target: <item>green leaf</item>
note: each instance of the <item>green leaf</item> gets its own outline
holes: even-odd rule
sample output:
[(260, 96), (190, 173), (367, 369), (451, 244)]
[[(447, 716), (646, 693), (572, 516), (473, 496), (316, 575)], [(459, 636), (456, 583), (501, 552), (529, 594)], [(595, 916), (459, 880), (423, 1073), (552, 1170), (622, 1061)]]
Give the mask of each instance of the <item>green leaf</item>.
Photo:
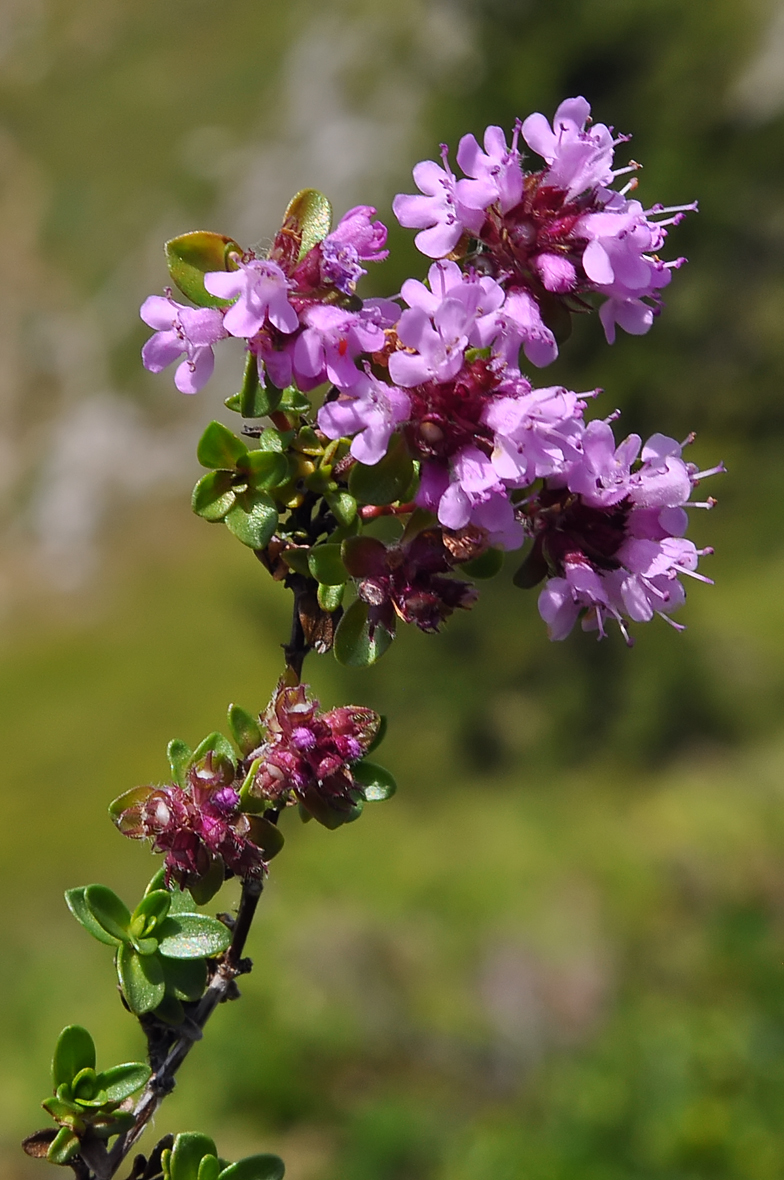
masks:
[(248, 815), (250, 839), (262, 850), (265, 860), (270, 860), (279, 853), (285, 843), (283, 835), (277, 826), (262, 816), (256, 815)]
[(284, 1177), (285, 1169), (283, 1161), (277, 1156), (270, 1154), (260, 1154), (246, 1157), (227, 1167), (220, 1173), (219, 1180), (280, 1180)]
[(348, 483), (349, 492), (361, 503), (379, 505), (390, 504), (400, 499), (409, 488), (414, 474), (413, 461), (408, 453), (402, 436), (398, 435), (393, 437), (386, 455), (376, 464), (369, 466), (358, 462), (351, 470)]
[(267, 427), (262, 433), (258, 441), (259, 449), (266, 451), (274, 451), (282, 453), (288, 449), (293, 441), (295, 436), (295, 430), (283, 432), (278, 430), (274, 427)]
[(474, 559), (460, 565), (460, 571), (466, 573), (474, 579), (484, 579), (491, 578), (497, 575), (503, 567), (505, 555), (503, 550), (491, 547)]
[(154, 1010), (154, 1016), (165, 1023), (176, 1027), (182, 1024), (185, 1016), (185, 1011), (182, 1002), (175, 996), (167, 991), (160, 1003)]
[(357, 598), (346, 611), (337, 627), (334, 644), (334, 650), (337, 660), (346, 666), (363, 667), (372, 665), (383, 655), (390, 645), (394, 637), (394, 633), (381, 626), (376, 626), (371, 637), (368, 621), (368, 605)]
[(236, 497), (233, 487), (233, 472), (226, 470), (216, 470), (209, 472), (198, 481), (193, 490), (191, 503), (193, 512), (209, 522), (217, 522), (223, 519), (235, 502)]
[[(211, 863), (207, 873), (191, 886), (191, 891), (193, 899), (197, 905), (206, 905), (220, 889), (224, 881), (224, 866), (221, 857), (216, 857)], [(192, 905), (187, 911), (183, 909), (176, 912), (180, 913), (192, 912)]]
[(307, 395), (301, 392), (296, 385), (290, 385), (283, 390), (278, 408), (283, 412), (290, 414), (300, 414), (307, 413), (311, 408), (311, 402)]
[(388, 720), (387, 716), (383, 714), (379, 714), (379, 727), (373, 740), (369, 746), (367, 752), (369, 753), (375, 750), (383, 741), (386, 735), (388, 727)]
[(231, 933), (224, 924), (215, 919), (200, 914), (181, 914), (167, 919), (160, 928), (160, 954), (167, 957), (188, 959), (214, 956), (226, 950), (231, 940)]
[(213, 1141), (205, 1135), (198, 1133), (182, 1133), (176, 1136), (169, 1165), (171, 1180), (197, 1180), (199, 1164), (205, 1155), (217, 1156), (217, 1150)]
[(347, 492), (325, 493), (325, 499), (340, 527), (349, 527), (355, 519), (357, 514), (357, 503), (353, 496)]
[(297, 260), (302, 260), (312, 247), (324, 239), (330, 231), (332, 218), (331, 204), (325, 195), (314, 189), (304, 189), (297, 193), (288, 204), (283, 223), (284, 228), (297, 236), (301, 240)]
[(266, 385), (262, 385), (259, 378), (258, 360), (255, 354), (249, 350), (246, 356), (246, 361), (241, 389), (235, 397), (237, 405), (233, 404), (233, 399), (227, 399), (226, 405), (239, 411), (245, 419), (250, 419), (267, 416), (276, 410), (280, 400), (281, 391), (267, 380)]
[(210, 752), (235, 766), (236, 754), (230, 741), (221, 733), (213, 731), (198, 744), (191, 757), (190, 765), (199, 764)]
[(145, 936), (153, 934), (156, 928), (168, 915), (171, 905), (171, 895), (165, 888), (147, 892), (133, 912), (131, 922), (132, 928), (140, 918), (144, 921), (139, 933)]
[(97, 884), (86, 887), (84, 896), (86, 904), (93, 917), (106, 933), (122, 942), (127, 942), (129, 938), (128, 928), (131, 920), (130, 912), (124, 903), (110, 888)]
[(91, 1036), (86, 1029), (78, 1025), (71, 1025), (63, 1029), (58, 1038), (55, 1048), (52, 1063), (52, 1074), (53, 1086), (55, 1090), (64, 1083), (71, 1085), (78, 1074), (85, 1069), (95, 1069), (96, 1059), (95, 1045)]
[(116, 963), (120, 985), (129, 1007), (134, 1014), (141, 1015), (156, 1008), (163, 998), (165, 991), (163, 966), (158, 955), (141, 956), (128, 944), (124, 944), (118, 949)]
[(245, 756), (262, 744), (262, 734), (258, 721), (238, 705), (231, 704), (228, 711), (228, 720), (231, 731), (237, 745)]
[(66, 1165), (78, 1154), (80, 1143), (78, 1136), (69, 1127), (62, 1127), (48, 1148), (46, 1155), (47, 1161), (60, 1165)]
[(540, 583), (547, 575), (549, 571), (547, 561), (538, 545), (534, 545), (528, 551), (522, 563), (513, 576), (513, 584), (517, 587), (523, 589), (531, 589)]
[(96, 921), (87, 905), (85, 898), (86, 886), (66, 891), (65, 896), (66, 903), (70, 911), (79, 923), (95, 938), (102, 943), (115, 947), (119, 946), (121, 941), (106, 932)]
[(173, 777), (176, 783), (184, 789), (187, 784), (187, 772), (193, 758), (193, 751), (185, 742), (179, 739), (174, 739), (168, 743), (167, 754)]
[(309, 566), (308, 562), (310, 551), (309, 546), (294, 546), (284, 551), (280, 555), (290, 569), (309, 577)]
[[(182, 890), (173, 884), (167, 891), (170, 901), (170, 913), (193, 912), (194, 908), (193, 898), (188, 890)], [(145, 896), (157, 891), (165, 890), (165, 868), (161, 868), (154, 874), (145, 891)]]
[(248, 447), (229, 428), (217, 421), (213, 421), (207, 427), (200, 439), (197, 448), (197, 457), (202, 466), (215, 469), (235, 470), (238, 461), (248, 454)]
[(221, 1170), (221, 1166), (215, 1155), (205, 1155), (200, 1162), (198, 1173), (198, 1180), (217, 1180)]
[(263, 490), (274, 489), (284, 482), (289, 478), (289, 466), (286, 457), (280, 452), (265, 450), (252, 450), (237, 464), (241, 471), (246, 474), (249, 486), (256, 490)]
[(311, 791), (303, 803), (310, 814), (323, 826), (330, 830), (334, 830), (359, 818), (363, 809), (363, 801), (357, 793), (357, 800), (349, 807), (344, 809), (330, 806), (329, 802), (315, 791)]
[(396, 791), (397, 787), (395, 779), (388, 770), (370, 761), (364, 760), (352, 766), (351, 772), (355, 780), (363, 786), (364, 797), (368, 801), (382, 801), (391, 797)]
[(319, 583), (330, 586), (336, 586), (346, 583), (349, 579), (349, 575), (342, 561), (340, 544), (319, 544), (311, 549), (308, 559), (309, 572)]
[(247, 494), (243, 497), (243, 502), (237, 501), (225, 518), (225, 523), (234, 536), (244, 544), (255, 550), (261, 550), (268, 544), (278, 523), (278, 513), (271, 498), (265, 492), (256, 492), (252, 496)]
[(195, 1001), (200, 999), (206, 987), (207, 981), (207, 965), (205, 959), (178, 959), (162, 958), (167, 994), (173, 994), (178, 1000)]
[(345, 591), (345, 585), (329, 585), (319, 584), (317, 592), (317, 601), (322, 610), (328, 613), (332, 613), (338, 609), (342, 603)]
[(242, 256), (242, 248), (229, 237), (206, 231), (193, 231), (168, 241), (164, 247), (170, 276), (179, 289), (199, 307), (227, 307), (232, 301), (219, 298), (208, 293), (204, 285), (203, 277), (205, 273), (230, 270), (229, 257), (232, 252)]
[(146, 1084), (151, 1074), (150, 1068), (146, 1064), (135, 1062), (117, 1065), (99, 1073), (96, 1080), (99, 1087), (106, 1091), (109, 1102), (120, 1102)]

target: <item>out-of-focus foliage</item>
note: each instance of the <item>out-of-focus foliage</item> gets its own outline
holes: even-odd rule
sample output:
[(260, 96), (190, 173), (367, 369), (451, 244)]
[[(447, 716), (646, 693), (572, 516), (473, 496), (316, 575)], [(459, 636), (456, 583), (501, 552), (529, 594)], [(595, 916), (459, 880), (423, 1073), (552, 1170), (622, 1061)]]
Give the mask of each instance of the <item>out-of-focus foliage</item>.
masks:
[[(438, 637), (404, 633), (378, 669), (351, 671), (313, 657), (307, 674), (326, 707), (352, 699), (390, 715), (384, 758), (401, 785), (393, 802), (333, 834), (285, 817), (286, 845), (263, 899), (243, 1001), (219, 1011), (155, 1124), (157, 1134), (199, 1127), (233, 1158), (266, 1150), (283, 1156), (291, 1180), (687, 1180), (774, 1180), (784, 1167), (784, 620), (782, 616), (784, 119), (781, 16), (763, 1), (637, 4), (613, 0), (487, 0), (458, 7), (436, 1), (212, 5), (203, 0), (3, 0), (8, 49), (0, 62), (1, 156), (6, 248), (0, 255), (0, 410), (8, 526), (0, 653), (3, 761), (0, 1135), (3, 1177), (43, 1174), (15, 1145), (31, 1129), (53, 1039), (66, 1023), (88, 1025), (108, 1060), (134, 1060), (143, 1046), (115, 991), (104, 948), (76, 936), (61, 890), (94, 879), (135, 897), (158, 863), (114, 834), (104, 808), (123, 789), (166, 778), (165, 743), (175, 734), (192, 741), (220, 724), (230, 699), (254, 710), (266, 702), (279, 673), (290, 604), (249, 555), (188, 512), (195, 438), (239, 379), (241, 356), (192, 401), (140, 371), (138, 302), (166, 281), (160, 242), (197, 227), (249, 241), (270, 236), (290, 194), (308, 184), (326, 190), (337, 208), (373, 200), (386, 220), (393, 191), (410, 191), (410, 166), (461, 135), (585, 92), (597, 117), (633, 134), (644, 202), (701, 199), (701, 212), (671, 234), (672, 252), (689, 255), (649, 336), (606, 347), (595, 319), (584, 322), (542, 381), (604, 386), (606, 412), (621, 405), (629, 431), (700, 432), (693, 457), (706, 464), (723, 457), (731, 472), (711, 487), (721, 506), (695, 519), (695, 540), (716, 545), (714, 589), (695, 585), (683, 614), (685, 636), (651, 624), (630, 653), (616, 636), (548, 644), (532, 597), (510, 587), (510, 569)], [(379, 294), (424, 268), (407, 233), (396, 230), (391, 261), (373, 277)], [(68, 598), (46, 587), (66, 569), (75, 588)], [(215, 905), (233, 904), (230, 884)]]

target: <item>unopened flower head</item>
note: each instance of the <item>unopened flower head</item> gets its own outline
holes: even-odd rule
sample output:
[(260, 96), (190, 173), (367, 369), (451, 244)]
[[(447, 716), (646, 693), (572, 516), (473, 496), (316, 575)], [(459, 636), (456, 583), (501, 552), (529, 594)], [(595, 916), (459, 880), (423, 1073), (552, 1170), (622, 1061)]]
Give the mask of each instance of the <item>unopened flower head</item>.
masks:
[(240, 810), (240, 800), (233, 766), (226, 760), (208, 753), (203, 761), (190, 768), (185, 789), (176, 784), (145, 788), (132, 792), (127, 807), (118, 814), (116, 821), (122, 833), (132, 838), (151, 840), (154, 852), (165, 852), (166, 885), (173, 879), (182, 889), (194, 884), (209, 873), (216, 861), (221, 862), (225, 870), (243, 878), (258, 876), (265, 872), (263, 853), (250, 838), (251, 821)]
[(261, 759), (253, 790), (256, 795), (281, 806), (299, 801), (306, 807), (324, 805), (338, 811), (349, 811), (362, 793), (351, 772), (351, 766), (363, 758), (379, 729), (380, 717), (372, 709), (355, 706), (342, 706), (324, 713), (320, 712), (318, 700), (308, 695), (306, 685), (290, 687), (281, 682), (261, 719), (266, 739), (252, 757)]
[(396, 616), (406, 623), (414, 623), (425, 632), (435, 632), (456, 608), (469, 609), (476, 601), (477, 591), (471, 583), (447, 576), (458, 563), (445, 544), (443, 530), (430, 528), (420, 531), (411, 539), (390, 547), (373, 537), (356, 538), (347, 546), (345, 559), (348, 570), (357, 581), (358, 597), (368, 605), (368, 621), (372, 630), (379, 626), (393, 631)]

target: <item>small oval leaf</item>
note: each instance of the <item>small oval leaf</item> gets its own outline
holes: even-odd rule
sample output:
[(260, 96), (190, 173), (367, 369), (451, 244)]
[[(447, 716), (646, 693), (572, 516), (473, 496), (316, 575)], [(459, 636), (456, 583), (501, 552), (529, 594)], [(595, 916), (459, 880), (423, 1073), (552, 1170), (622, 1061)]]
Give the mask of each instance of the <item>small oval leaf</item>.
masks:
[(283, 228), (299, 238), (298, 260), (302, 259), (308, 252), (330, 232), (332, 217), (331, 205), (327, 197), (316, 189), (304, 189), (297, 193), (288, 204), (284, 217)]
[(348, 572), (342, 561), (341, 552), (341, 545), (329, 543), (315, 546), (309, 551), (308, 564), (310, 574), (321, 584), (335, 586), (346, 583), (349, 578)]
[(205, 915), (193, 914), (180, 914), (169, 918), (161, 925), (159, 946), (160, 954), (167, 957), (187, 959), (211, 957), (221, 953), (227, 949), (231, 940), (231, 933), (224, 924)]
[(220, 1173), (219, 1180), (283, 1180), (285, 1169), (283, 1161), (277, 1156), (270, 1154), (260, 1154), (246, 1157), (227, 1167)]
[(496, 576), (503, 568), (505, 553), (500, 548), (491, 547), (477, 557), (460, 565), (459, 570), (476, 579), (488, 579)]
[(391, 797), (396, 791), (397, 787), (395, 779), (388, 770), (368, 760), (364, 760), (352, 766), (352, 774), (356, 781), (362, 785), (364, 796), (367, 801), (382, 801)]
[(180, 786), (185, 788), (187, 781), (187, 771), (193, 756), (193, 751), (182, 739), (174, 739), (168, 743), (167, 755), (174, 780)]
[(378, 505), (390, 504), (400, 499), (410, 487), (414, 474), (414, 463), (407, 450), (402, 436), (398, 435), (392, 438), (388, 451), (377, 464), (370, 466), (357, 462), (351, 469), (348, 483), (349, 491), (360, 503)]
[(217, 1156), (217, 1150), (214, 1141), (207, 1136), (199, 1133), (182, 1133), (176, 1136), (169, 1164), (171, 1180), (197, 1180), (199, 1164), (205, 1155)]
[(242, 497), (242, 501), (238, 500), (223, 520), (234, 536), (244, 544), (255, 550), (261, 550), (268, 544), (278, 523), (278, 513), (271, 498), (263, 492), (256, 492), (251, 495), (247, 494)]
[(237, 462), (248, 454), (248, 447), (229, 428), (217, 421), (213, 421), (207, 427), (201, 437), (197, 446), (197, 457), (202, 466), (213, 469), (228, 470), (232, 471), (236, 468)]
[(84, 895), (86, 904), (96, 922), (102, 927), (107, 934), (122, 942), (127, 942), (129, 938), (128, 928), (131, 920), (130, 912), (124, 902), (109, 888), (98, 884), (87, 886)]
[(119, 981), (124, 995), (129, 1007), (134, 1014), (141, 1015), (154, 1009), (163, 999), (165, 992), (164, 974), (162, 964), (158, 955), (141, 956), (128, 944), (123, 944), (118, 950), (116, 963)]
[(199, 307), (228, 307), (232, 301), (216, 297), (207, 292), (203, 280), (206, 273), (231, 269), (228, 258), (232, 252), (242, 257), (242, 248), (229, 237), (208, 231), (193, 231), (177, 237), (165, 243), (164, 249), (170, 276), (179, 289)]
[(85, 896), (86, 886), (66, 891), (65, 896), (66, 903), (70, 911), (79, 923), (97, 940), (113, 947), (120, 945), (120, 940), (107, 933), (96, 921), (86, 903)]
[(217, 470), (209, 472), (198, 481), (193, 490), (191, 503), (193, 512), (209, 522), (217, 522), (223, 519), (235, 502), (235, 494), (233, 488), (233, 472), (226, 470)]
[(262, 735), (260, 727), (256, 719), (239, 706), (235, 704), (231, 704), (228, 711), (228, 720), (232, 735), (242, 753), (247, 756), (262, 743)]
[(55, 1091), (64, 1083), (70, 1085), (81, 1071), (87, 1069), (95, 1070), (96, 1058), (95, 1046), (91, 1036), (86, 1029), (78, 1025), (71, 1025), (63, 1029), (58, 1038), (55, 1048), (52, 1063), (52, 1078)]
[(114, 1102), (120, 1102), (146, 1084), (151, 1074), (150, 1067), (145, 1064), (137, 1062), (131, 1062), (118, 1065), (100, 1073), (97, 1078), (97, 1083), (106, 1093), (108, 1100)]
[(357, 598), (346, 611), (341, 620), (336, 632), (334, 646), (335, 655), (339, 662), (347, 666), (362, 667), (369, 666), (377, 661), (389, 647), (394, 637), (394, 633), (381, 626), (377, 626), (371, 631), (368, 621), (368, 605)]

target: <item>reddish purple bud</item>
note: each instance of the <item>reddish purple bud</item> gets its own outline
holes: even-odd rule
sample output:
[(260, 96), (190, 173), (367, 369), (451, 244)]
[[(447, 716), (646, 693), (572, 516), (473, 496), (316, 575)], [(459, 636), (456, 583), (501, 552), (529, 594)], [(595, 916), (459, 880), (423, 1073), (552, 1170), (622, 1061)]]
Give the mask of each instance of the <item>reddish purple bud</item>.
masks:
[(351, 774), (351, 765), (364, 757), (378, 730), (381, 718), (372, 710), (355, 706), (343, 706), (324, 713), (319, 713), (319, 701), (308, 696), (306, 686), (288, 687), (281, 682), (261, 719), (266, 732), (266, 741), (253, 755), (262, 760), (255, 782), (254, 793), (279, 805), (300, 801), (307, 807), (310, 801), (321, 802), (338, 811), (349, 811), (361, 789)]
[(263, 853), (251, 840), (249, 819), (239, 810), (240, 796), (234, 785), (234, 770), (231, 763), (210, 753), (204, 760), (189, 770), (187, 790), (174, 784), (158, 787), (139, 788), (126, 794), (127, 806), (115, 814), (115, 821), (121, 832), (131, 838), (151, 840), (154, 852), (165, 852), (166, 885), (173, 880), (184, 889), (191, 886), (208, 874), (218, 860), (225, 870), (243, 878), (262, 875), (266, 870)]
[(441, 624), (456, 608), (469, 609), (478, 597), (473, 584), (445, 576), (457, 564), (444, 542), (444, 530), (433, 528), (421, 531), (407, 544), (388, 548), (374, 538), (362, 537), (346, 545), (345, 561), (347, 569), (358, 581), (358, 595), (369, 607), (368, 619), (373, 626), (390, 626), (394, 612), (405, 622), (414, 623), (425, 632), (436, 632)]

